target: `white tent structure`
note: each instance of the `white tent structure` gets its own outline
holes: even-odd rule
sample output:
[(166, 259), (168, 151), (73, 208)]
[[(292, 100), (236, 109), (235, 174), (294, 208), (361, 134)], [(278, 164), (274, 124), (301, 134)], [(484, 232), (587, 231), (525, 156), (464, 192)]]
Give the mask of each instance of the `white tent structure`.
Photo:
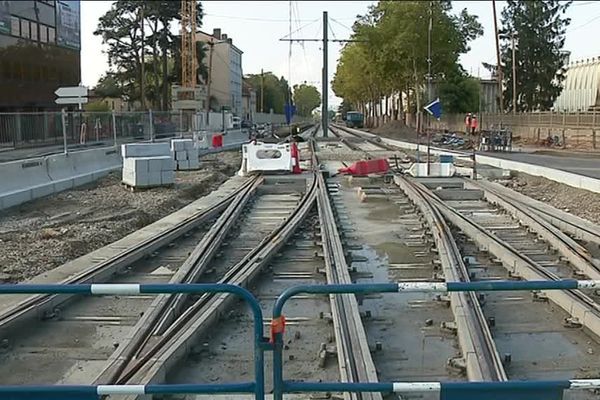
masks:
[(582, 111), (588, 111), (591, 107), (600, 106), (600, 57), (573, 62), (569, 65), (566, 73), (566, 77), (563, 90), (554, 103), (554, 111), (561, 111), (571, 112)]

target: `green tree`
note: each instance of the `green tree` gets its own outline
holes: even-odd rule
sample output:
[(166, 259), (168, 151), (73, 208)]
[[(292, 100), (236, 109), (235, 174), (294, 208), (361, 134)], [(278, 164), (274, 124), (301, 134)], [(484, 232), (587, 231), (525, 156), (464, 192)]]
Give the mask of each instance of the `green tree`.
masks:
[(285, 105), (291, 98), (291, 91), (287, 82), (283, 77), (278, 78), (271, 72), (265, 72), (261, 78), (261, 74), (250, 74), (245, 77), (246, 82), (250, 84), (256, 91), (257, 105), (257, 109), (260, 113), (261, 107), (261, 94), (264, 86), (264, 93), (263, 98), (264, 106), (263, 111), (266, 113), (270, 112), (270, 109), (273, 109), (274, 113), (283, 114)]
[(99, 79), (97, 84), (94, 89), (96, 94), (100, 97), (114, 97), (112, 98), (122, 97), (123, 91), (119, 85), (119, 83), (113, 74), (107, 73)]
[(315, 86), (309, 85), (304, 83), (299, 85), (295, 85), (293, 95), (294, 103), (296, 106), (297, 114), (300, 116), (307, 117), (311, 115), (313, 110), (321, 104), (321, 98), (320, 94)]
[[(393, 94), (399, 101), (398, 108), (405, 108), (401, 101), (403, 92), (409, 100), (406, 109), (421, 110), (424, 102), (422, 98), (427, 80), (428, 64), (428, 33), (430, 12), (432, 19), (432, 33), (431, 37), (432, 57), (432, 81), (441, 84), (457, 68), (459, 56), (469, 50), (469, 42), (482, 35), (483, 29), (476, 16), (471, 15), (464, 9), (457, 15), (451, 14), (451, 1), (381, 1), (369, 9), (368, 15), (359, 17), (353, 27), (354, 33), (353, 38), (359, 40), (345, 46), (340, 57), (332, 85), (334, 92), (361, 111), (366, 112), (372, 117), (382, 115), (381, 100)], [(410, 102), (413, 96), (417, 101)]]
[(502, 58), (505, 63), (502, 69), (505, 84), (504, 105), (507, 109), (513, 109), (513, 88), (511, 35), (515, 35), (517, 103), (515, 108), (519, 111), (546, 110), (550, 108), (562, 90), (562, 82), (565, 77), (565, 68), (566, 59), (562, 51), (564, 46), (566, 29), (570, 23), (570, 19), (564, 15), (572, 1), (545, 0), (541, 1), (509, 0), (502, 14), (501, 46)]
[(458, 69), (453, 72), (440, 83), (438, 87), (440, 100), (443, 106), (444, 113), (458, 113), (477, 112), (479, 109), (479, 98), (480, 88), (478, 79), (468, 76), (462, 69)]
[[(144, 82), (144, 101), (154, 108), (167, 109), (169, 105), (169, 89), (172, 84), (178, 82), (180, 72), (169, 70), (169, 66), (177, 68), (180, 51), (180, 38), (171, 32), (171, 23), (180, 20), (181, 1), (119, 0), (113, 3), (111, 9), (100, 18), (95, 34), (102, 37), (103, 43), (107, 45), (107, 52), (111, 73), (122, 88), (124, 97), (130, 101), (141, 101), (141, 67), (143, 62), (145, 71)], [(203, 13), (201, 3), (197, 1), (197, 25), (201, 26)], [(145, 57), (142, 61), (142, 16), (145, 29), (143, 45)], [(176, 63), (169, 63), (169, 58), (173, 59)], [(203, 56), (204, 52), (199, 52), (199, 56)], [(199, 67), (204, 64), (199, 62)]]
[(84, 110), (90, 112), (106, 112), (110, 111), (110, 108), (107, 102), (100, 100), (98, 100), (84, 105)]

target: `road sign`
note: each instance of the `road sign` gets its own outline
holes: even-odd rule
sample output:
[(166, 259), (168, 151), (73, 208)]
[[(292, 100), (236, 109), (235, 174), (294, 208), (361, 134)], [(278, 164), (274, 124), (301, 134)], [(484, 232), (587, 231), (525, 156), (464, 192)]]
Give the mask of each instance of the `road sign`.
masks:
[(60, 97), (55, 100), (56, 105), (57, 104), (64, 104), (62, 105), (71, 104), (84, 104), (88, 103), (88, 98), (86, 97)]
[(285, 104), (284, 108), (286, 120), (287, 124), (289, 125), (291, 121), (293, 116), (295, 113), (296, 109), (295, 105), (291, 104), (287, 103), (289, 104)]
[(432, 115), (437, 119), (440, 119), (442, 112), (442, 107), (439, 98), (424, 107), (425, 110)]
[(57, 96), (62, 97), (87, 97), (88, 95), (88, 88), (83, 86), (76, 86), (72, 87), (61, 87), (59, 88), (54, 92)]

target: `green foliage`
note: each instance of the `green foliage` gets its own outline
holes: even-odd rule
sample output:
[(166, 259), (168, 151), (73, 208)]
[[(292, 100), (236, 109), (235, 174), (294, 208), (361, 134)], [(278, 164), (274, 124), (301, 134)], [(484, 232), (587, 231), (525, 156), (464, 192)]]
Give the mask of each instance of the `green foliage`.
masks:
[(479, 97), (480, 89), (478, 80), (468, 76), (462, 71), (457, 71), (445, 79), (439, 86), (439, 97), (445, 113), (464, 113), (471, 112), (476, 113), (479, 109)]
[[(95, 34), (102, 37), (103, 44), (107, 45), (107, 53), (111, 74), (118, 83), (123, 92), (123, 96), (130, 101), (141, 101), (141, 67), (143, 62), (145, 71), (144, 88), (145, 101), (150, 107), (168, 110), (170, 87), (173, 83), (180, 82), (180, 38), (172, 33), (170, 27), (172, 23), (180, 20), (181, 1), (173, 0), (156, 1), (146, 0), (118, 0), (113, 3), (111, 9), (100, 18)], [(200, 26), (203, 14), (201, 4), (197, 1), (197, 25)], [(206, 51), (198, 51), (200, 74), (204, 76), (202, 58)], [(142, 61), (142, 14), (144, 18), (145, 34), (143, 44), (145, 57)]]
[(483, 34), (483, 29), (476, 16), (469, 14), (465, 8), (457, 15), (452, 15), (450, 1), (379, 1), (376, 5), (371, 7), (368, 14), (358, 18), (353, 27), (353, 38), (359, 41), (345, 45), (342, 51), (332, 84), (333, 91), (356, 108), (361, 104), (377, 101), (386, 95), (403, 92), (421, 95), (427, 80), (428, 64), (428, 33), (430, 11), (432, 18), (432, 33), (431, 37), (432, 61), (431, 68), (433, 82), (441, 83), (456, 70), (459, 56), (469, 50), (469, 42)]
[(321, 98), (320, 94), (315, 86), (304, 84), (299, 85), (295, 85), (293, 95), (294, 103), (296, 106), (297, 114), (300, 116), (307, 117), (311, 115), (313, 110), (321, 104)]
[(261, 93), (264, 87), (263, 112), (269, 113), (272, 108), (276, 114), (283, 114), (286, 102), (291, 98), (291, 91), (287, 81), (282, 76), (279, 80), (272, 72), (265, 72), (261, 79), (261, 74), (252, 74), (248, 75), (244, 78), (246, 82), (252, 86), (256, 92), (257, 105), (257, 109), (260, 113), (261, 107)]
[(98, 100), (84, 105), (84, 107), (85, 111), (94, 112), (106, 112), (110, 111), (110, 107), (106, 101)]
[(343, 99), (341, 103), (338, 107), (338, 113), (341, 115), (342, 119), (345, 119), (346, 115), (347, 112), (353, 110), (352, 105), (345, 99)]
[(119, 85), (118, 81), (113, 74), (109, 73), (102, 76), (99, 80), (95, 88), (95, 93), (100, 97), (110, 97), (117, 98), (122, 96), (123, 91)]
[(503, 75), (506, 89), (504, 95), (504, 104), (507, 109), (512, 109), (513, 91), (512, 56), (511, 35), (515, 34), (516, 61), (517, 111), (546, 110), (550, 108), (562, 90), (561, 84), (565, 77), (565, 57), (562, 51), (565, 41), (565, 32), (571, 20), (564, 15), (572, 1), (545, 0), (541, 1), (509, 0), (506, 7), (502, 12), (502, 24), (504, 28), (500, 33), (502, 41), (501, 51), (504, 62)]

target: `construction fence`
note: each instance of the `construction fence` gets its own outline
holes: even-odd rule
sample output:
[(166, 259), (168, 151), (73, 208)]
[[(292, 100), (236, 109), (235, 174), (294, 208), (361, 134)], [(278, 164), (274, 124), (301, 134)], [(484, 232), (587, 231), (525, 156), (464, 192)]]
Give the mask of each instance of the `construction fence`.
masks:
[[(600, 148), (600, 139), (597, 135), (600, 128), (600, 113), (592, 111), (589, 112), (544, 112), (493, 114), (484, 114), (477, 115), (480, 129), (491, 130), (503, 127), (512, 131), (515, 141), (525, 144), (535, 144), (566, 148), (585, 149), (593, 150)], [(432, 121), (432, 128), (439, 130), (446, 129), (451, 132), (465, 132), (465, 114), (451, 114), (442, 116), (441, 121)]]
[[(180, 136), (184, 133), (203, 129), (201, 119), (202, 113), (179, 111), (114, 112), (99, 112), (74, 111), (70, 112), (6, 113), (0, 113), (0, 150), (29, 148), (58, 145), (64, 145), (68, 146), (119, 143), (125, 141), (143, 141), (166, 137)], [(286, 123), (285, 115), (265, 113), (255, 113), (255, 123), (268, 123), (279, 125)], [(293, 123), (305, 122), (306, 118), (295, 117)], [(226, 128), (231, 129), (231, 125)]]

